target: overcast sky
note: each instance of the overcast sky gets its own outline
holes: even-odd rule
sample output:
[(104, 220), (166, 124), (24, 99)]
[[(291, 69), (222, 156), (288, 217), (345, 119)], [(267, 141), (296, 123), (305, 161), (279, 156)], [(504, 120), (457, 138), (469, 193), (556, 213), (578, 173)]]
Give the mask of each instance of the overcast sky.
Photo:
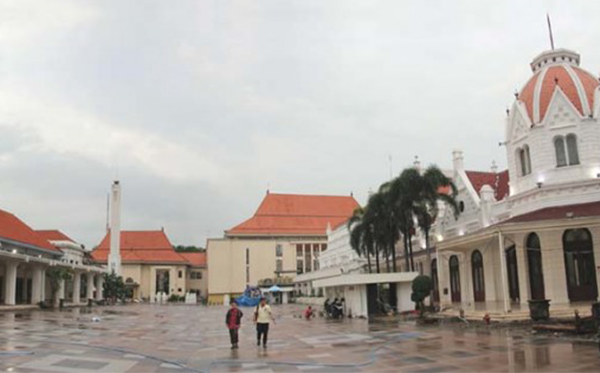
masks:
[(215, 237), (252, 215), (266, 192), (355, 195), (362, 204), (368, 192), (390, 177), (390, 155), (394, 174), (412, 163), (416, 154), (423, 163), (450, 168), (452, 149), (463, 149), (467, 168), (488, 170), (493, 159), (505, 168), (505, 150), (497, 145), (504, 137), (505, 110), (531, 74), (528, 64), (535, 55), (549, 48), (545, 12), (551, 13), (557, 47), (570, 48), (582, 53), (582, 66), (597, 75), (600, 70), (600, 2), (586, 1), (335, 1), (316, 0), (228, 1), (100, 1), (0, 0), (0, 208), (14, 213), (36, 229), (58, 228), (89, 247), (97, 245), (105, 233), (106, 196), (116, 176), (123, 184), (123, 229), (160, 229), (163, 225), (174, 244), (204, 245), (207, 236)]

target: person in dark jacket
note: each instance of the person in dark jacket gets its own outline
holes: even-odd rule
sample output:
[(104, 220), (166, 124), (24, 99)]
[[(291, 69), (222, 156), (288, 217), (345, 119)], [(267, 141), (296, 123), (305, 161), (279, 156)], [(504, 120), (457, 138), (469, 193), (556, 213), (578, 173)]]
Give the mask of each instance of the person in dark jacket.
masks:
[(225, 321), (226, 325), (229, 330), (231, 345), (232, 345), (231, 349), (238, 349), (238, 344), (239, 340), (238, 333), (243, 315), (242, 311), (238, 308), (238, 304), (235, 300), (231, 300), (231, 306), (226, 315)]

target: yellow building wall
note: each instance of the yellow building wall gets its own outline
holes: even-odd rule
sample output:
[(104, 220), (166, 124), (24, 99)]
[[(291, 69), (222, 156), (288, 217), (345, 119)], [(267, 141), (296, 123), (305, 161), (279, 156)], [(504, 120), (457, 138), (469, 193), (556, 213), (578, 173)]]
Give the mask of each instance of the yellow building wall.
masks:
[[(217, 300), (216, 295), (230, 294), (230, 295), (243, 293), (247, 285), (257, 286), (259, 280), (275, 277), (276, 263), (277, 259), (276, 252), (276, 245), (282, 245), (283, 254), (282, 258), (283, 264), (282, 271), (291, 271), (282, 275), (295, 278), (296, 264), (296, 244), (316, 243), (323, 244), (327, 242), (324, 236), (322, 240), (307, 240), (286, 238), (276, 239), (253, 239), (237, 238), (209, 239), (207, 245), (208, 279), (208, 286), (209, 300)], [(246, 250), (249, 250), (249, 266), (246, 265)], [(249, 271), (249, 281), (247, 281), (246, 272), (247, 266)]]
[[(169, 270), (170, 294), (185, 295), (187, 288), (187, 266), (169, 265), (137, 264), (122, 264), (122, 276), (124, 280), (131, 278), (134, 282), (140, 284), (133, 296), (139, 298), (147, 298), (153, 296), (156, 292), (156, 286), (155, 282), (157, 270)], [(179, 276), (179, 271), (183, 272), (181, 278)]]
[[(187, 286), (188, 291), (195, 290), (200, 290), (201, 297), (207, 297), (208, 293), (208, 272), (206, 267), (192, 267), (188, 269), (187, 278), (187, 283), (186, 288)], [(202, 279), (192, 279), (190, 275), (193, 272), (198, 272), (202, 273)]]

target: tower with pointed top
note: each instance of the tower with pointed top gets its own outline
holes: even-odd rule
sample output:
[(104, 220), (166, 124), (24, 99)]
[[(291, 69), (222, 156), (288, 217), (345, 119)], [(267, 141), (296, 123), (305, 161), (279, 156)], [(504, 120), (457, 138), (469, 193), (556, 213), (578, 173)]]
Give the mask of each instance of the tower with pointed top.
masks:
[(121, 187), (120, 182), (117, 180), (113, 182), (111, 193), (110, 220), (110, 251), (108, 259), (108, 265), (109, 271), (119, 275), (121, 274), (120, 236), (120, 225), (121, 203)]

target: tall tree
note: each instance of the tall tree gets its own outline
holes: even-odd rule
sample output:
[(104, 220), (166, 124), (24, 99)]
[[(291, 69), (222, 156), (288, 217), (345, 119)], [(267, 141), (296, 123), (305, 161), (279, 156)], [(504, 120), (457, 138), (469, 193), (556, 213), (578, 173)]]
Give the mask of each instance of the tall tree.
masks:
[(353, 214), (347, 222), (347, 226), (350, 232), (350, 244), (353, 250), (360, 256), (365, 256), (367, 260), (367, 264), (369, 273), (372, 273), (371, 257), (372, 253), (372, 243), (367, 241), (372, 237), (367, 231), (369, 229), (368, 225), (363, 222), (364, 212), (363, 208), (360, 207), (354, 210)]
[(418, 183), (420, 179), (420, 172), (415, 168), (407, 168), (396, 178), (391, 182), (389, 190), (390, 196), (390, 201), (394, 212), (396, 229), (403, 237), (405, 259), (407, 270), (414, 271), (414, 259), (412, 251), (412, 238), (415, 232), (415, 203), (418, 199), (418, 188), (415, 187)]
[(457, 194), (457, 189), (453, 182), (436, 166), (429, 166), (421, 176), (418, 184), (415, 185), (417, 198), (414, 202), (414, 211), (418, 225), (424, 235), (425, 240), (427, 275), (431, 273), (431, 256), (430, 233), (431, 229), (439, 214), (441, 205), (444, 205), (451, 209), (456, 219), (460, 212), (456, 198)]
[[(384, 183), (379, 189), (379, 191), (371, 196), (369, 200), (368, 209), (374, 227), (376, 242), (381, 247), (386, 259), (386, 264), (388, 272), (397, 271), (395, 245), (399, 238), (399, 233), (396, 222), (396, 215), (391, 202), (390, 195), (390, 183)], [(390, 268), (390, 259), (391, 257), (392, 268)]]

